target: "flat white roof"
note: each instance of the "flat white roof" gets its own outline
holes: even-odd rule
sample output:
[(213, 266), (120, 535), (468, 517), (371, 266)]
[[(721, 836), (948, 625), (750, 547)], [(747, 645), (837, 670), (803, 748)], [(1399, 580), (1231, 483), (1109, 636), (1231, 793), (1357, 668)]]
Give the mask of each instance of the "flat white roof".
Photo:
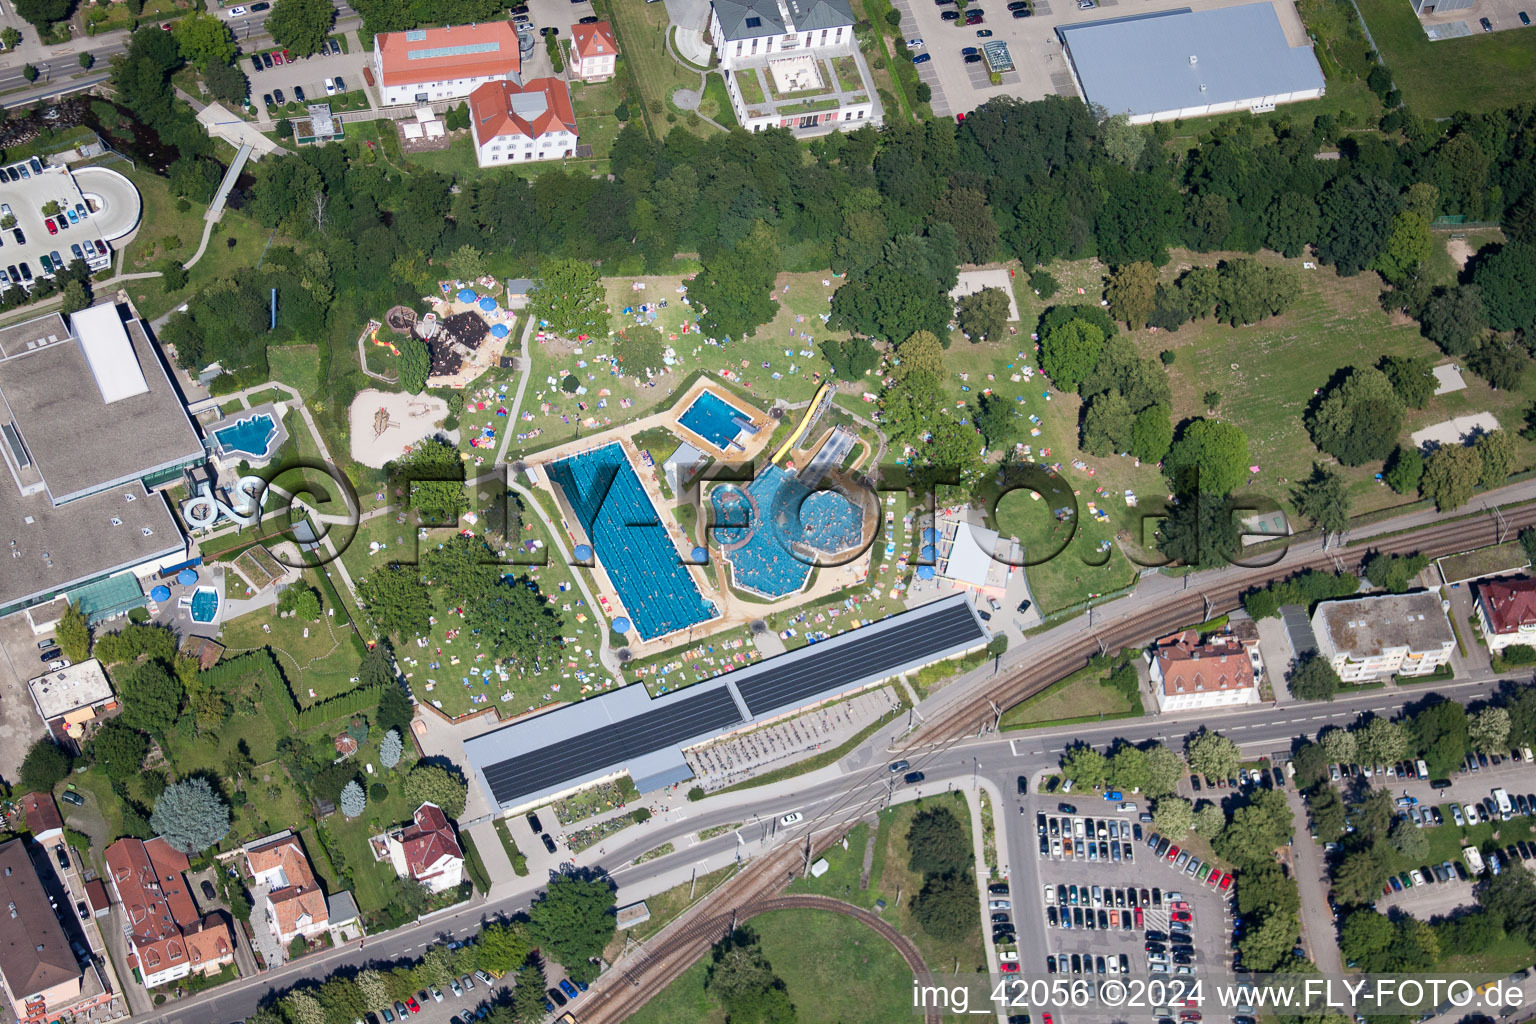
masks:
[(108, 404), (149, 392), (149, 387), (120, 315), (113, 303), (101, 303), (70, 315), (71, 326), (104, 401)]
[(114, 693), (99, 660), (91, 659), (30, 680), (28, 685), (39, 713), (45, 722), (79, 709), (96, 705), (113, 698)]

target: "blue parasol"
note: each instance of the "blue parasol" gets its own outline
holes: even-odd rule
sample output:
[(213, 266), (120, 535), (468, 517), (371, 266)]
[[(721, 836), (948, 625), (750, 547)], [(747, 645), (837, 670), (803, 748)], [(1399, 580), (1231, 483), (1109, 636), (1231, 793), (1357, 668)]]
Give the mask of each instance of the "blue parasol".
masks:
[(462, 303), (472, 303), (476, 301), (478, 297), (477, 293), (470, 289), (465, 288), (459, 291), (457, 298)]
[(579, 544), (574, 547), (573, 554), (575, 559), (580, 562), (590, 561), (593, 557), (593, 550), (591, 546), (584, 544)]
[(199, 577), (196, 571), (190, 568), (180, 570), (176, 578), (177, 583), (184, 586), (193, 584), (197, 582)]
[(482, 311), (491, 312), (497, 309), (497, 302), (492, 296), (486, 296), (479, 299), (479, 307)]
[(151, 599), (160, 602), (169, 600), (171, 593), (168, 587), (161, 585), (153, 588), (150, 593)]
[(612, 623), (612, 629), (616, 632), (623, 634), (628, 632), (632, 629), (632, 624), (628, 618), (620, 616), (614, 619)]
[(509, 328), (504, 324), (499, 323), (492, 326), (490, 330), (493, 337), (500, 339), (507, 337), (509, 333)]

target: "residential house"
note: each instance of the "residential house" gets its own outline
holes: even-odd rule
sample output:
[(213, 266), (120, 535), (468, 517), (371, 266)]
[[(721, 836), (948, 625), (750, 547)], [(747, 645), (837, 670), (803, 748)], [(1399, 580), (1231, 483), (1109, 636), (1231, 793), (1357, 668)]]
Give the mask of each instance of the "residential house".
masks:
[(1431, 674), (1448, 663), (1456, 642), (1439, 595), (1433, 592), (1424, 591), (1405, 594), (1378, 594), (1319, 603), (1311, 620), (1320, 655), (1329, 661), (1344, 683), (1355, 683), (1394, 675), (1409, 677)]
[(1485, 639), (1491, 651), (1496, 654), (1515, 644), (1536, 647), (1536, 580), (1524, 578), (1490, 579), (1477, 585), (1477, 611)]
[(556, 159), (575, 156), (578, 138), (576, 121), (568, 87), (563, 81), (553, 78), (539, 78), (523, 84), (507, 81), (491, 82), (480, 86), (469, 96), (470, 125), (479, 167), (491, 167), (517, 162)]
[(298, 935), (310, 940), (327, 929), (329, 917), (328, 905), (298, 837), (285, 833), (274, 839), (246, 849), (249, 869), (258, 888), (259, 906), (281, 943), (288, 944)]
[(45, 846), (62, 845), (64, 841), (64, 825), (56, 803), (50, 792), (35, 792), (23, 795), (19, 801), (25, 820), (27, 829), (31, 833), (34, 842)]
[(506, 81), (521, 84), (521, 57), (517, 32), (509, 21), (498, 21), (479, 24), (420, 29), (377, 34), (372, 65), (383, 105), (421, 104), (467, 97), (484, 83)]
[(850, 0), (712, 0), (709, 29), (719, 54), (721, 68), (737, 119), (750, 132), (779, 126), (810, 134), (836, 129), (850, 130), (879, 120), (872, 86), (861, 63), (854, 35), (855, 18)]
[(146, 988), (154, 988), (195, 974), (212, 976), (234, 960), (233, 938), (227, 924), (215, 914), (205, 917), (198, 912), (185, 877), (189, 861), (161, 837), (146, 842), (126, 837), (108, 846), (105, 852), (109, 883), (126, 919), (129, 965), (138, 969)]
[(592, 24), (579, 24), (571, 26), (570, 61), (570, 72), (573, 77), (589, 82), (603, 81), (615, 75), (618, 51), (610, 23), (605, 20)]
[(374, 837), (372, 843), (377, 859), (389, 859), (398, 877), (415, 879), (435, 893), (457, 887), (464, 879), (464, 856), (453, 825), (437, 805), (425, 802), (414, 813), (411, 825)]
[(1263, 669), (1255, 630), (1250, 640), (1235, 633), (1200, 633), (1194, 630), (1185, 630), (1157, 640), (1149, 655), (1150, 674), (1159, 710), (1165, 712), (1229, 707), (1259, 702), (1257, 680)]

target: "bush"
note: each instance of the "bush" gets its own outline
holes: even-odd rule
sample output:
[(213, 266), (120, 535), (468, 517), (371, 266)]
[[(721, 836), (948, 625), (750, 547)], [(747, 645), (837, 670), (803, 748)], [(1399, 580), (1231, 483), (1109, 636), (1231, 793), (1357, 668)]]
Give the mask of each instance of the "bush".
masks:
[(381, 802), (387, 799), (389, 791), (387, 787), (381, 782), (376, 782), (371, 784), (368, 790), (368, 794), (369, 798), (377, 802)]
[(704, 799), (706, 795), (705, 790), (700, 786), (694, 786), (687, 792), (687, 799), (692, 802)]
[(891, 28), (899, 28), (901, 23), (901, 13), (897, 10), (893, 8), (885, 13), (884, 19)]
[(643, 823), (649, 820), (652, 816), (651, 812), (646, 808), (641, 807), (631, 811), (629, 816), (637, 824)]
[(1171, 350), (1164, 350), (1159, 353), (1159, 358), (1163, 365), (1168, 366), (1172, 365), (1175, 361), (1176, 357), (1176, 353)]
[(1054, 276), (1042, 269), (1037, 269), (1029, 275), (1027, 284), (1043, 299), (1048, 299), (1055, 295), (1059, 289), (1059, 285)]
[(915, 89), (915, 97), (918, 103), (926, 103), (931, 101), (932, 95), (931, 87), (927, 82), (919, 81)]

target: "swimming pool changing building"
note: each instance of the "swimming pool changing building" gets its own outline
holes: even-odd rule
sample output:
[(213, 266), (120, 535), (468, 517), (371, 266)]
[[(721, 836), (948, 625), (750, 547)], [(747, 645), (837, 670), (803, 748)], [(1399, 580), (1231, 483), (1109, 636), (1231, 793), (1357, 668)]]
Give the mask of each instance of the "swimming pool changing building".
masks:
[(155, 489), (174, 483), (186, 468), (205, 461), (205, 448), (142, 322), (128, 307), (106, 302), (64, 317), (56, 312), (0, 330), (0, 543), (0, 616), (87, 588), (95, 617), (110, 617), (145, 601), (137, 581), (186, 558), (186, 542), (164, 498)]

